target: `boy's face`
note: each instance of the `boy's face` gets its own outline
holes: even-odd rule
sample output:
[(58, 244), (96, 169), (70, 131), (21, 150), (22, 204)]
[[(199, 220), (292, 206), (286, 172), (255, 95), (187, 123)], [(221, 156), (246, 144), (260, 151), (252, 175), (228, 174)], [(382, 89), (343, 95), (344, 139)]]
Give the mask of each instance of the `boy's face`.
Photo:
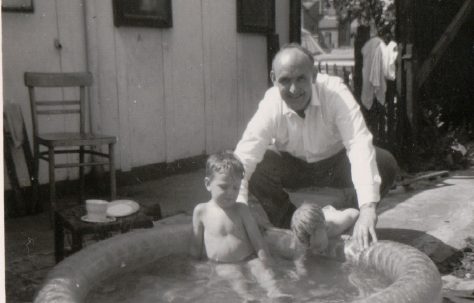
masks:
[(309, 249), (310, 249), (312, 253), (317, 254), (323, 253), (326, 248), (327, 248), (328, 244), (328, 238), (327, 233), (325, 228), (317, 228), (311, 236), (310, 239), (310, 245)]
[(207, 177), (205, 179), (205, 184), (207, 189), (211, 194), (212, 199), (221, 207), (224, 208), (232, 206), (236, 203), (241, 183), (241, 178), (231, 173), (215, 173), (211, 178)]

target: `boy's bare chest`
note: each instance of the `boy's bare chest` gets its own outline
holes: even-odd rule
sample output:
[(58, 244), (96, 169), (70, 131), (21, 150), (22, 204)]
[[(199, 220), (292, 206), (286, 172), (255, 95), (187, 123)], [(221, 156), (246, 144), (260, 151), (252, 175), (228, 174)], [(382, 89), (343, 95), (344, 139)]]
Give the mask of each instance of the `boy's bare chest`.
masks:
[(208, 220), (206, 220), (208, 224), (205, 227), (209, 232), (215, 235), (219, 235), (224, 236), (230, 234), (240, 234), (244, 233), (244, 228), (242, 220), (239, 215), (236, 211), (231, 211), (223, 212), (223, 211), (219, 213), (209, 214)]

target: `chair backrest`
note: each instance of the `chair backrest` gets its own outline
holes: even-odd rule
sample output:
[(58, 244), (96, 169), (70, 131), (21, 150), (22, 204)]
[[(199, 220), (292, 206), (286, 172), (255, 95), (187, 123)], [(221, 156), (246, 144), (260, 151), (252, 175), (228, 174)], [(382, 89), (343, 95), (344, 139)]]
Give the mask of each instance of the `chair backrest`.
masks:
[[(88, 72), (60, 73), (49, 73), (25, 72), (24, 77), (25, 84), (28, 88), (30, 100), (34, 137), (38, 137), (38, 115), (63, 115), (68, 114), (79, 115), (79, 127), (82, 134), (86, 129), (86, 94), (85, 87), (92, 85), (92, 74)], [(35, 90), (38, 88), (66, 88), (69, 87), (75, 87), (79, 89), (79, 100), (54, 100), (37, 100)]]

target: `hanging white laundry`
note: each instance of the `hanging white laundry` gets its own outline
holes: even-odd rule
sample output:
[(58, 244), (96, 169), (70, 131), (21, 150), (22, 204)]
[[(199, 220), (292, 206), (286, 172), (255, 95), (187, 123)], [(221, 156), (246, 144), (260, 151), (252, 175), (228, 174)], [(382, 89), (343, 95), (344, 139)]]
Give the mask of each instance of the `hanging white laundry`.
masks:
[(361, 50), (363, 57), (363, 66), (362, 73), (363, 79), (361, 100), (363, 105), (368, 109), (372, 107), (374, 96), (380, 104), (384, 105), (385, 101), (386, 83), (384, 73), (384, 54), (386, 46), (383, 40), (378, 37), (373, 37), (365, 43)]
[(396, 76), (396, 62), (398, 54), (398, 52), (397, 43), (392, 40), (388, 44), (385, 49), (384, 54), (384, 74), (386, 79), (389, 80), (395, 80)]

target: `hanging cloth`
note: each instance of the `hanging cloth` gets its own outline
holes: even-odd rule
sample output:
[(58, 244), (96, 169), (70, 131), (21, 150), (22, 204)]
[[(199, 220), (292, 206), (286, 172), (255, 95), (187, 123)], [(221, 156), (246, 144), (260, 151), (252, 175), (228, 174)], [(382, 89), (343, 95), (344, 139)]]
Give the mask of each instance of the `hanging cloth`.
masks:
[(397, 43), (392, 40), (387, 45), (384, 54), (384, 74), (386, 79), (389, 80), (395, 80), (396, 76), (396, 61), (398, 54)]
[(384, 73), (384, 54), (386, 46), (382, 39), (378, 37), (373, 37), (366, 42), (362, 48), (363, 62), (363, 66), (362, 73), (363, 79), (361, 100), (363, 105), (368, 109), (372, 107), (374, 96), (382, 106), (385, 104), (385, 99), (386, 85)]

